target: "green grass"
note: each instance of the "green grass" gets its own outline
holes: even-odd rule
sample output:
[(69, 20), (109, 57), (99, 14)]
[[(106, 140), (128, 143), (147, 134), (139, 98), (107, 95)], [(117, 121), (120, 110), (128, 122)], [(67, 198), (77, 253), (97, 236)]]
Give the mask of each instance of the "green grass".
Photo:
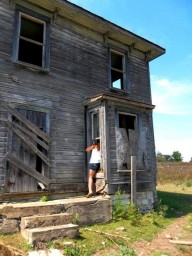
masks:
[(154, 253), (152, 256), (171, 256), (171, 254), (164, 252), (166, 253), (159, 252)]
[(175, 193), (171, 192), (167, 192), (159, 191), (158, 193), (158, 197), (161, 201), (163, 205), (167, 205), (168, 206), (167, 217), (171, 218), (175, 218), (179, 217), (192, 213), (192, 195), (190, 194)]

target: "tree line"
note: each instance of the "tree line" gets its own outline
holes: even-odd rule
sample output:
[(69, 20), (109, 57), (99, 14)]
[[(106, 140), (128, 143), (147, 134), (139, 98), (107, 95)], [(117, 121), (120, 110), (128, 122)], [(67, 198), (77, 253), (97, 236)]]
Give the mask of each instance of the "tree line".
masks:
[[(183, 160), (182, 154), (178, 151), (172, 151), (174, 152), (170, 155), (165, 155), (158, 151), (156, 154), (156, 158), (157, 162), (182, 162)], [(190, 161), (191, 163), (192, 161), (192, 156)]]

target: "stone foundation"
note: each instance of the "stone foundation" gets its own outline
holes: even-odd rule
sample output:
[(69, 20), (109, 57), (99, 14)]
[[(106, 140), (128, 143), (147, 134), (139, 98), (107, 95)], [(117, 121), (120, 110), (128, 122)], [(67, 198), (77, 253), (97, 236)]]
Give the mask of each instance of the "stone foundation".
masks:
[[(142, 213), (144, 213), (148, 212), (152, 210), (154, 206), (154, 200), (153, 191), (148, 191), (144, 192), (137, 192), (137, 200), (136, 205), (138, 206)], [(121, 200), (123, 204), (127, 204), (131, 202), (131, 195), (129, 194), (124, 194), (119, 197), (119, 200)], [(118, 200), (116, 196), (111, 196), (112, 198), (113, 205), (115, 205), (116, 201), (117, 200)]]

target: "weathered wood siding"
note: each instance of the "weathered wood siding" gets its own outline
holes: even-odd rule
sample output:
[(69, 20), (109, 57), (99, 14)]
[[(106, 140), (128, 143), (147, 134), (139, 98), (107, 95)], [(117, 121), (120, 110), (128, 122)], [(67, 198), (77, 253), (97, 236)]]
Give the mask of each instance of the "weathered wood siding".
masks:
[[(85, 176), (85, 118), (85, 113), (83, 103), (84, 99), (99, 93), (110, 92), (108, 78), (109, 58), (108, 54), (109, 48), (103, 41), (103, 36), (78, 25), (67, 19), (58, 16), (55, 23), (51, 22), (50, 63), (50, 73), (43, 73), (27, 68), (16, 65), (12, 61), (12, 49), (15, 11), (14, 6), (10, 6), (10, 0), (1, 0), (0, 5), (0, 97), (0, 185), (4, 185), (5, 171), (6, 167), (3, 158), (7, 151), (8, 135), (9, 128), (7, 123), (8, 117), (8, 112), (5, 108), (5, 104), (14, 106), (21, 105), (44, 112), (48, 113), (49, 128), (48, 133), (51, 138), (50, 148), (48, 153), (50, 160), (50, 166), (49, 177), (52, 181), (52, 188), (57, 189), (61, 189), (68, 184), (82, 184), (86, 181)], [(151, 99), (148, 66), (143, 54), (143, 59), (138, 59), (133, 50), (129, 55), (129, 76), (130, 94), (124, 94), (128, 99), (135, 100), (151, 104)], [(110, 173), (109, 182), (119, 182), (125, 180), (129, 180), (129, 175), (117, 173), (116, 162), (115, 118), (115, 112), (112, 105), (107, 113), (108, 113), (110, 146)], [(142, 120), (148, 125), (148, 137), (146, 146), (149, 150), (153, 147), (152, 126), (152, 120), (151, 113), (144, 113)], [(151, 166), (149, 176), (154, 170), (154, 166)], [(149, 156), (149, 162), (154, 160), (153, 156)], [(135, 110), (135, 113), (140, 115), (140, 110)]]
[(116, 122), (117, 118), (117, 111), (136, 115), (138, 120), (136, 132), (137, 136), (137, 154), (136, 152), (137, 163), (136, 167), (138, 171), (137, 172), (137, 191), (154, 190), (156, 185), (156, 168), (154, 138), (153, 131), (152, 114), (151, 110), (142, 110), (138, 108), (115, 106), (111, 104), (108, 111), (109, 135), (110, 140), (109, 140), (110, 170), (109, 193), (114, 194), (117, 189), (130, 193), (130, 187), (131, 179), (130, 172), (118, 172), (118, 161), (116, 133), (117, 126)]

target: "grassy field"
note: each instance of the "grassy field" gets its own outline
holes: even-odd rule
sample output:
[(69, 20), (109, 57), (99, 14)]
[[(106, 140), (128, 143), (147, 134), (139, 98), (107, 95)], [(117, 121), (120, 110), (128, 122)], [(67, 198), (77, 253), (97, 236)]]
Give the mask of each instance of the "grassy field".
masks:
[[(94, 255), (94, 253), (99, 252), (104, 256), (112, 255), (113, 256), (134, 256), (136, 255), (134, 251), (131, 247), (132, 243), (139, 241), (143, 239), (149, 242), (163, 229), (179, 217), (183, 216), (187, 216), (189, 224), (189, 231), (192, 237), (192, 165), (185, 165), (184, 167), (180, 164), (171, 163), (169, 166), (165, 165), (158, 166), (158, 187), (157, 185), (159, 203), (158, 207), (150, 213), (142, 215), (137, 211), (133, 205), (129, 205), (127, 209), (121, 208), (123, 209), (120, 213), (114, 208), (114, 213), (115, 219), (109, 223), (100, 225), (94, 225), (89, 227), (81, 228), (79, 237), (75, 239), (60, 239), (43, 244), (42, 243), (38, 246), (46, 248), (54, 248), (59, 249), (67, 255), (72, 256), (87, 256)], [(31, 251), (32, 249), (21, 236), (20, 234), (15, 234), (6, 236), (0, 235), (0, 241), (8, 245), (18, 248), (24, 252)], [(111, 248), (114, 248), (114, 253), (111, 253)], [(65, 245), (71, 241), (71, 245)], [(126, 214), (128, 210), (130, 214)]]
[(172, 184), (175, 188), (175, 184), (177, 186), (183, 186), (184, 188), (188, 187), (192, 187), (192, 163), (181, 163), (171, 162), (169, 163), (158, 163), (157, 168), (157, 177), (158, 185)]

